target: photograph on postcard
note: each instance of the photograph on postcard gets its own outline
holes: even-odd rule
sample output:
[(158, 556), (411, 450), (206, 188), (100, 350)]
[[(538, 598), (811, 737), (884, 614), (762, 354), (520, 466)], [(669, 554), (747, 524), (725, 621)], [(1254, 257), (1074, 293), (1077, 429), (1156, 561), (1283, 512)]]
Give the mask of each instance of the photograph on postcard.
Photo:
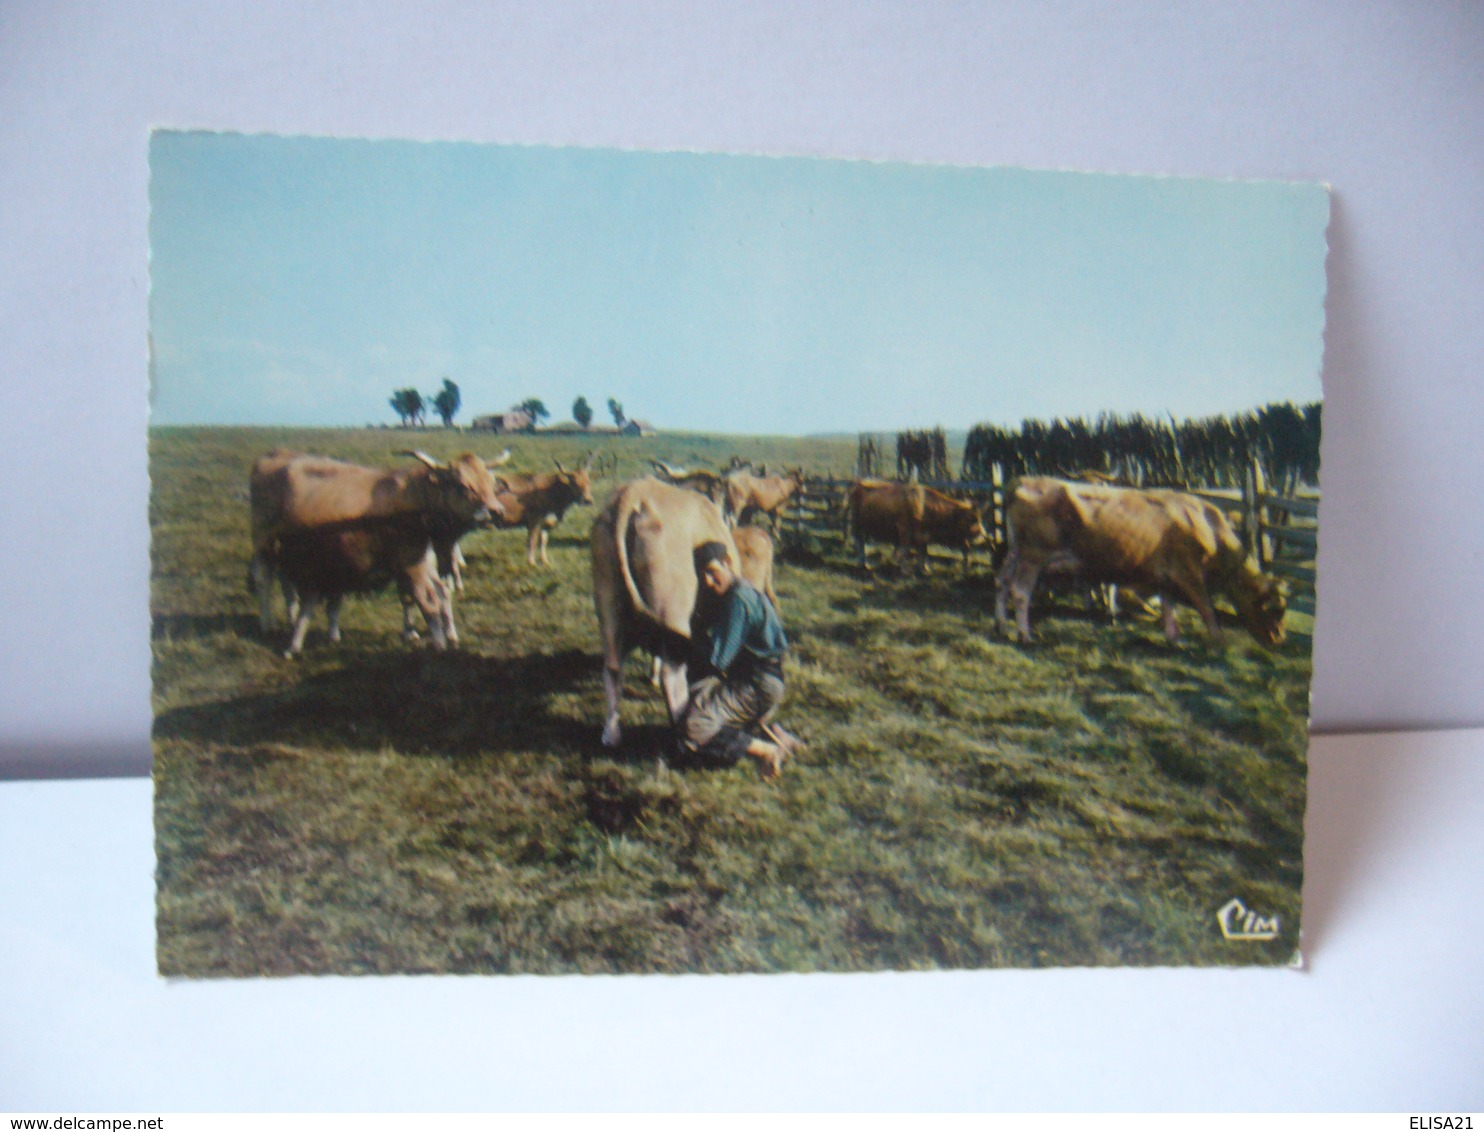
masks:
[(1317, 529), (1328, 189), (1321, 185), (805, 158), (157, 131), (150, 140), (149, 468), (158, 970), (166, 976), (820, 972), (1058, 966), (1291, 964), (1298, 956)]

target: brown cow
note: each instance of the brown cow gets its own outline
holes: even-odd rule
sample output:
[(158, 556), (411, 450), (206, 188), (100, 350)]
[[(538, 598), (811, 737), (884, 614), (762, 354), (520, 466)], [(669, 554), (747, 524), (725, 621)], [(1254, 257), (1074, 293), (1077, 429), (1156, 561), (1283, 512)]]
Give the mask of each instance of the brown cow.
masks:
[(988, 542), (979, 514), (973, 505), (916, 483), (903, 483), (881, 480), (861, 480), (852, 485), (847, 497), (849, 527), (862, 567), (866, 566), (865, 541), (869, 539), (893, 542), (898, 557), (915, 550), (919, 557), (919, 572), (926, 572), (927, 549), (931, 543), (961, 550), (966, 571), (970, 549)]
[[(249, 587), (259, 594), (261, 627), (270, 630), (270, 590), (282, 538), (287, 534), (329, 527), (342, 528), (385, 520), (418, 520), (409, 524), (394, 524), (392, 529), (429, 533), (430, 526), (447, 524), (471, 527), (503, 514), (494, 479), (485, 463), (469, 452), (445, 465), (422, 453), (413, 453), (424, 466), (410, 469), (375, 469), (277, 448), (254, 463), (249, 484), (253, 554), (249, 567)], [(292, 620), (297, 620), (297, 596), (288, 585), (284, 586)]]
[(727, 545), (734, 570), (740, 566), (733, 538), (716, 506), (699, 494), (646, 478), (620, 485), (594, 521), (591, 538), (595, 606), (603, 643), (606, 714), (601, 741), (610, 748), (620, 742), (619, 708), (622, 689), (622, 659), (636, 645), (647, 648), (661, 659), (661, 683), (672, 723), (680, 717), (688, 701), (685, 657), (699, 586), (693, 558), (694, 549), (713, 540)]
[(1007, 600), (1014, 596), (1019, 639), (1030, 641), (1029, 606), (1039, 576), (1047, 572), (1073, 572), (1095, 581), (1137, 586), (1160, 595), (1165, 634), (1171, 642), (1178, 638), (1173, 601), (1184, 600), (1196, 608), (1213, 639), (1221, 635), (1210, 597), (1212, 591), (1230, 597), (1245, 628), (1261, 644), (1272, 648), (1284, 640), (1285, 597), (1281, 583), (1261, 573), (1232, 529), (1220, 508), (1196, 496), (1171, 490), (1146, 490), (1071, 483), (1046, 477), (1028, 477), (1016, 485), (1007, 508), (1008, 552), (997, 581), (996, 623), (1004, 629)]
[(743, 471), (732, 472), (725, 477), (726, 493), (725, 515), (730, 526), (745, 524), (752, 513), (759, 512), (764, 513), (775, 527), (788, 501), (795, 492), (802, 490), (805, 480), (802, 470), (797, 468), (782, 476), (762, 476)]
[(528, 529), (528, 563), (535, 566), (538, 550), (542, 565), (550, 565), (547, 550), (549, 533), (573, 504), (593, 504), (589, 468), (593, 457), (590, 453), (574, 471), (568, 472), (556, 461), (557, 472), (532, 475), (501, 473), (498, 496), (505, 514), (494, 522), (496, 526), (508, 529), (523, 525)]

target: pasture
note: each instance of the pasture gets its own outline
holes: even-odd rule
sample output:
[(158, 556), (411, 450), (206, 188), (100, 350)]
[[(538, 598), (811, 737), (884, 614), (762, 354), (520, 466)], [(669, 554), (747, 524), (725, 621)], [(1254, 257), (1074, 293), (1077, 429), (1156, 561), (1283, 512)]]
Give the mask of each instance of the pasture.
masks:
[[(1231, 625), (1224, 645), (1209, 641), (1188, 609), (1175, 647), (1147, 620), (1106, 621), (1069, 599), (1037, 612), (1037, 643), (1019, 647), (995, 633), (990, 555), (976, 554), (970, 574), (941, 562), (927, 578), (856, 570), (841, 539), (817, 539), (781, 553), (776, 584), (793, 651), (782, 721), (811, 744), (775, 785), (751, 771), (660, 770), (653, 757), (665, 716), (639, 653), (626, 668), (624, 747), (612, 753), (598, 744), (604, 699), (586, 541), (595, 509), (576, 507), (551, 536), (551, 569), (526, 566), (524, 531), (480, 532), (465, 539), (467, 594), (456, 603), (463, 648), (439, 655), (400, 642), (401, 610), (393, 592), (346, 602), (341, 645), (329, 647), (320, 618), (299, 661), (281, 659), (287, 628), (263, 636), (247, 589), (249, 464), (275, 443), (377, 465), (414, 446), (440, 457), (513, 448), (512, 470), (541, 471), (595, 448), (616, 458), (616, 472), (593, 486), (599, 507), (616, 482), (648, 471), (648, 458), (717, 467), (733, 454), (822, 474), (848, 474), (856, 439), (496, 437), (443, 431), (174, 428), (151, 431), (152, 621), (159, 968), (171, 976), (397, 972), (548, 973), (841, 971), (1043, 965), (1287, 963), (1298, 945), (1310, 656), (1305, 635), (1267, 653)], [(1227, 941), (1215, 913), (1233, 897), (1282, 924), (1274, 941)]]

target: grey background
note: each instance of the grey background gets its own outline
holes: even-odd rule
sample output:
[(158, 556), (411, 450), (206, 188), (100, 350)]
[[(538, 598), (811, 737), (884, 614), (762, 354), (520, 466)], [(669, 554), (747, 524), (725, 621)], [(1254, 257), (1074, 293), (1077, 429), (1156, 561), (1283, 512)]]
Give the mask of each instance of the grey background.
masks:
[(1320, 731), (1484, 724), (1478, 575), (1484, 514), (1468, 472), (1478, 465), (1484, 235), (1484, 7), (1465, 3), (661, 4), (166, 3), (85, 4), (11, 2), (0, 6), (0, 466), (10, 553), (0, 556), (1, 772), (12, 775), (145, 773), (148, 761), (148, 573), (146, 509), (147, 133), (152, 126), (801, 154), (1132, 172), (1322, 180), (1334, 185), (1326, 362), (1322, 532), (1312, 720)]

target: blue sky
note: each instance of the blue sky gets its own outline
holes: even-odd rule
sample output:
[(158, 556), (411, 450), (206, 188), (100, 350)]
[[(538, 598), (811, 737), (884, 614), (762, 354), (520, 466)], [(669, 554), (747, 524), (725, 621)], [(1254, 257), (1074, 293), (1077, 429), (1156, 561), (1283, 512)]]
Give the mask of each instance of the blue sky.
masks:
[(447, 376), (463, 390), (462, 421), (539, 396), (560, 420), (580, 393), (602, 414), (609, 396), (661, 428), (763, 434), (876, 430), (1131, 411), (1187, 417), (1320, 397), (1327, 193), (1322, 186), (768, 157), (159, 132), (151, 140), (151, 264), (152, 418), (155, 423), (342, 425), (391, 422), (390, 392), (409, 385), (431, 394)]

